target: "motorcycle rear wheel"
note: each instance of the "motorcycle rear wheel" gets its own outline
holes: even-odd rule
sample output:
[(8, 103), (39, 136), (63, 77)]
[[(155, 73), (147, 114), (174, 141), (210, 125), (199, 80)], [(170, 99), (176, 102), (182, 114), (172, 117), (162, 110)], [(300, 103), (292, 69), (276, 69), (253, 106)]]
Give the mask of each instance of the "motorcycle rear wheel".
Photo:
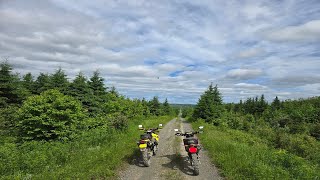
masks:
[(149, 167), (151, 163), (151, 159), (149, 153), (149, 149), (146, 149), (146, 150), (142, 152), (143, 164), (147, 167)]
[(197, 156), (197, 154), (191, 154), (191, 163), (193, 167), (193, 171), (194, 175), (199, 175), (199, 164)]

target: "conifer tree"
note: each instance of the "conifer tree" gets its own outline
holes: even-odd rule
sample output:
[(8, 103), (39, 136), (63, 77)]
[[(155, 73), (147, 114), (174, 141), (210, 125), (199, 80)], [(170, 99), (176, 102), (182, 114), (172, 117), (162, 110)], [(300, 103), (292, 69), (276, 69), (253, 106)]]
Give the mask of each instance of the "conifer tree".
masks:
[(19, 104), (22, 100), (21, 96), (19, 96), (18, 88), (19, 80), (17, 76), (12, 74), (12, 67), (6, 62), (4, 62), (0, 64), (0, 107), (6, 107), (11, 104)]
[(104, 105), (108, 99), (106, 89), (107, 89), (104, 84), (104, 80), (100, 75), (99, 71), (95, 71), (93, 74), (93, 75), (88, 82), (89, 87), (91, 90), (93, 96), (92, 97), (91, 105), (89, 107), (89, 111), (91, 116), (97, 116), (105, 111), (109, 111), (107, 110), (102, 110), (104, 109)]
[(144, 97), (141, 102), (143, 107), (143, 115), (145, 116), (149, 116), (150, 115), (150, 111), (149, 108), (148, 103), (145, 99)]
[(164, 104), (163, 102), (163, 112), (165, 115), (169, 115), (170, 113), (170, 106), (166, 97)]
[(208, 122), (212, 122), (217, 119), (221, 117), (223, 110), (222, 102), (222, 98), (217, 86), (213, 87), (212, 83), (211, 83), (207, 90), (201, 95), (199, 100), (195, 108), (193, 115), (193, 117), (195, 120), (199, 118), (206, 120)]
[(34, 83), (34, 92), (32, 93), (36, 94), (40, 94), (40, 93), (45, 91), (51, 89), (50, 84), (50, 78), (48, 74), (40, 73), (40, 75), (39, 75)]
[(88, 109), (92, 103), (93, 93), (89, 86), (87, 79), (84, 75), (80, 72), (69, 86), (67, 94), (74, 97), (79, 100), (82, 104), (84, 108)]
[(256, 113), (260, 116), (261, 116), (263, 112), (267, 109), (268, 105), (268, 104), (265, 100), (264, 94), (263, 93), (260, 97), (260, 98), (256, 106), (257, 106), (257, 110)]
[(276, 96), (272, 103), (271, 104), (272, 109), (275, 110), (279, 110), (281, 107), (281, 103), (277, 96)]
[(118, 92), (114, 86), (112, 86), (109, 92), (117, 97), (119, 97), (119, 93)]
[(162, 113), (159, 111), (161, 111), (160, 109), (161, 105), (159, 101), (157, 96), (152, 97), (154, 98), (149, 102), (149, 105), (150, 113), (154, 115), (158, 116)]
[(22, 84), (25, 89), (26, 89), (28, 94), (30, 95), (35, 91), (34, 86), (34, 80), (32, 75), (29, 71), (29, 73), (25, 74), (22, 79)]
[(67, 77), (63, 70), (60, 67), (55, 73), (50, 76), (50, 89), (57, 89), (61, 92), (66, 93), (67, 89), (69, 85), (69, 83), (67, 79)]
[(97, 96), (101, 96), (106, 94), (106, 89), (107, 89), (104, 85), (104, 80), (100, 75), (99, 71), (96, 71), (92, 74), (94, 75), (90, 78), (89, 85), (89, 86), (92, 90), (94, 95)]

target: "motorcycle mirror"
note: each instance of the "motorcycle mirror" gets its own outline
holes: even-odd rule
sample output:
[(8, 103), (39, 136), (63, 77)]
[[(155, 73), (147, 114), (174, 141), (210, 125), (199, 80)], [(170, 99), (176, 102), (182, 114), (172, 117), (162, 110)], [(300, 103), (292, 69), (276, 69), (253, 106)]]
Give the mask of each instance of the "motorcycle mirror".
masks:
[(143, 130), (143, 126), (142, 125), (138, 125), (139, 130)]
[(174, 129), (175, 132), (178, 132), (180, 130), (178, 129)]
[(199, 128), (199, 133), (203, 133), (203, 128), (205, 127), (201, 126)]

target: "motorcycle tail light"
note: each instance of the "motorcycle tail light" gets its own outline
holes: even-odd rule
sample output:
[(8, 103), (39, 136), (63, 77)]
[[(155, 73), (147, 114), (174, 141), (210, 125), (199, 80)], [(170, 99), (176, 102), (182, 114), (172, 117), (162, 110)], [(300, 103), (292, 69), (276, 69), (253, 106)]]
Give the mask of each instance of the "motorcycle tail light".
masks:
[(139, 143), (141, 144), (145, 144), (145, 141), (144, 140), (140, 140)]
[(189, 150), (190, 153), (197, 153), (197, 148), (195, 147), (190, 147)]

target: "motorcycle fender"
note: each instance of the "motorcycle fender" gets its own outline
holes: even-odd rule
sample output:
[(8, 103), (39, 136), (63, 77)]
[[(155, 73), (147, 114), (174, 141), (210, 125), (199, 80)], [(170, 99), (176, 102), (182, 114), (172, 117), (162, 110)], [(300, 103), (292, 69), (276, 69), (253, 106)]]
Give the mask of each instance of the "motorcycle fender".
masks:
[(144, 149), (147, 148), (147, 144), (140, 144), (139, 147), (140, 149)]
[(141, 153), (142, 152), (146, 151), (146, 148), (140, 148)]

